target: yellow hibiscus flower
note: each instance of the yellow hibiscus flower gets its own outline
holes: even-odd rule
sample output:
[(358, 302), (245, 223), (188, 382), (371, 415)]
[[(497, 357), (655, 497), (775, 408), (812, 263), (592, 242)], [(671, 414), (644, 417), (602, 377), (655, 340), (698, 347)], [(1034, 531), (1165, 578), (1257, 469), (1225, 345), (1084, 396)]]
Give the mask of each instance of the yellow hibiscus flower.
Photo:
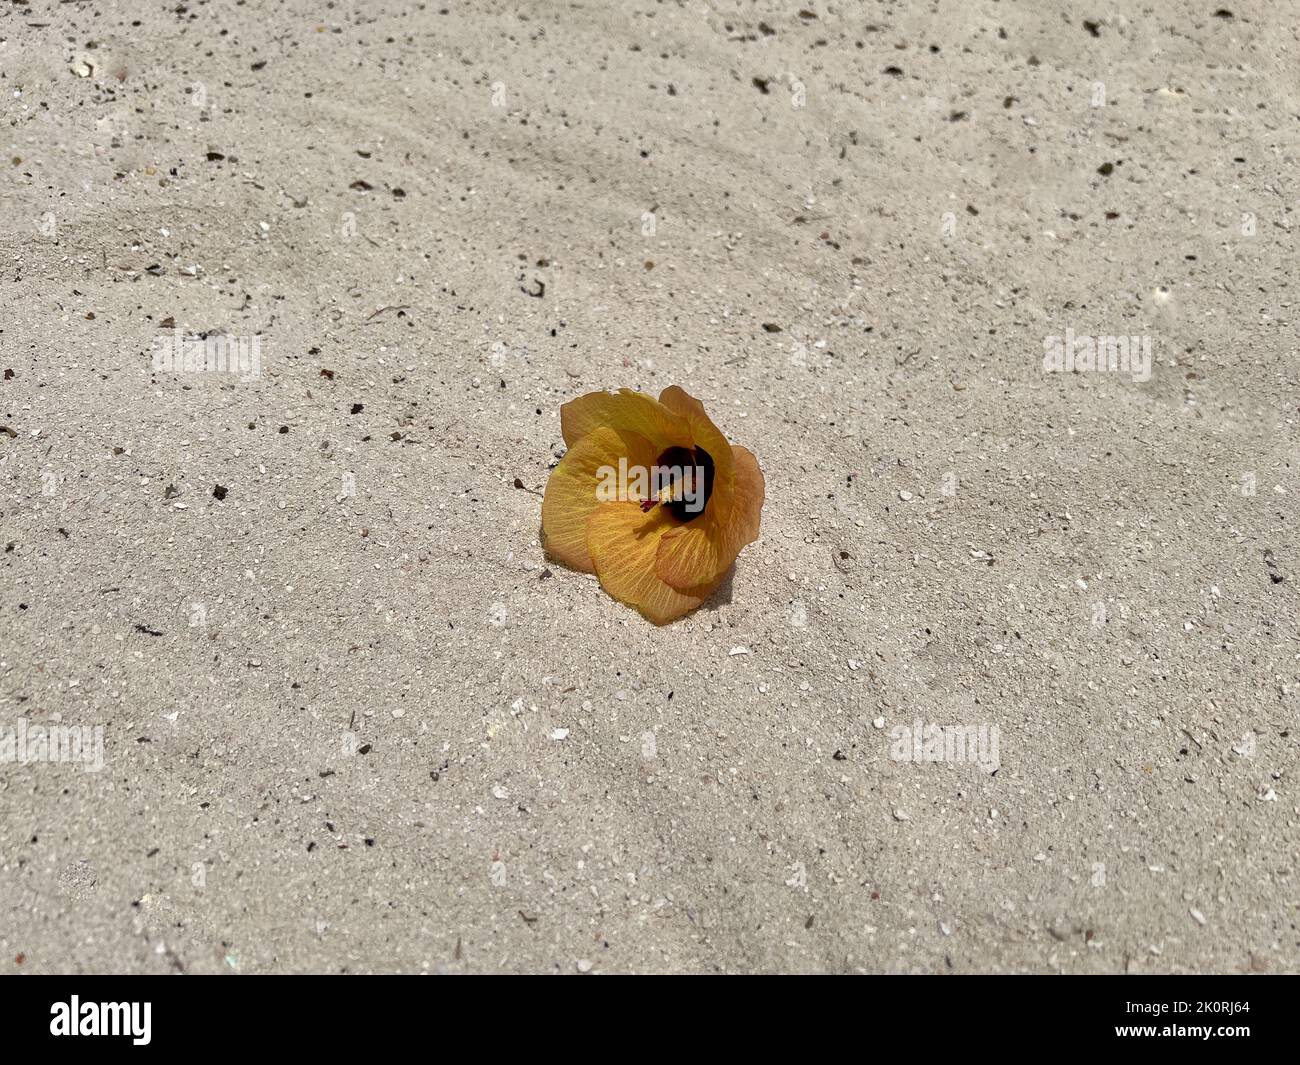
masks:
[(674, 385), (655, 398), (629, 390), (590, 393), (563, 405), (560, 424), (568, 450), (548, 480), (542, 506), (543, 541), (548, 555), (576, 569), (596, 574), (606, 591), (657, 624), (666, 624), (702, 604), (719, 587), (743, 546), (758, 539), (765, 483), (755, 458), (746, 448), (731, 445), (706, 414), (702, 403)]

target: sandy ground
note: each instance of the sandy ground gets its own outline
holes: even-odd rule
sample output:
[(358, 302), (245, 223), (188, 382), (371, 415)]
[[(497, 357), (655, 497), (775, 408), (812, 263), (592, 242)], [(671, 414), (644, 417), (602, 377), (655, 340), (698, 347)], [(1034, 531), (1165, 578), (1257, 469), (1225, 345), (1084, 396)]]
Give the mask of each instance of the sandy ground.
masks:
[[(1300, 37), (1294, 2), (1016, 3), (389, 3), (172, 3), (6, 2), (0, 14), (0, 257), (0, 613), (0, 859), (0, 972), (538, 971), (1278, 972), (1298, 968), (1298, 637), (1296, 255)], [(768, 481), (763, 530), (714, 601), (660, 630), (541, 553), (538, 496), (561, 451), (559, 404), (596, 388), (659, 390), (675, 382), (702, 398), (727, 435), (757, 453)], [(1152, 372), (1044, 372), (1045, 346), (1066, 334), (1150, 338)], [(260, 344), (258, 374), (155, 369), (170, 330)], [(16, 753), (19, 728), (102, 728), (103, 770)], [(921, 759), (898, 737), (917, 723), (986, 730), (998, 760)]]

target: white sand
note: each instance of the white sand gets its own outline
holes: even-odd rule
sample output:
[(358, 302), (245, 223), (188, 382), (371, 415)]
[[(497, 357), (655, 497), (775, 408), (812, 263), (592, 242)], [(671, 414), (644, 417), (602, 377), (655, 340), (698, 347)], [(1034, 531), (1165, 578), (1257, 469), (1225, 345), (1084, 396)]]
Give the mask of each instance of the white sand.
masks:
[[(0, 737), (22, 720), (103, 728), (103, 771), (32, 761), (0, 765), (0, 971), (1277, 971), (1297, 968), (1297, 674), (1296, 33), (1283, 5), (1161, 2), (1148, 14), (1122, 4), (806, 5), (765, 3), (472, 4), (115, 3), (6, 5), (0, 17), (3, 135), (0, 422), (18, 434), (0, 436)], [(539, 551), (539, 492), (560, 447), (559, 404), (585, 391), (673, 384), (699, 395), (729, 437), (756, 452), (768, 480), (763, 530), (716, 601), (660, 630)], [(185, 331), (260, 338), (261, 376), (151, 371), (164, 320)], [(1044, 338), (1066, 332), (1151, 337), (1153, 375), (1043, 373)], [(891, 758), (896, 729), (914, 723), (997, 727), (1000, 771)]]

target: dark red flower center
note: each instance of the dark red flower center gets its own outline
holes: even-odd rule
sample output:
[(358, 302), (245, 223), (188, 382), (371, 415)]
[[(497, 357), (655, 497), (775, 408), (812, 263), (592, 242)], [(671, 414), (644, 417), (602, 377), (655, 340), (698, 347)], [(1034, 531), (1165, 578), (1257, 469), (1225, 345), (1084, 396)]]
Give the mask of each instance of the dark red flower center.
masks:
[[(662, 483), (652, 486), (652, 492), (672, 488), (670, 497), (662, 501), (665, 508), (674, 518), (683, 523), (691, 522), (704, 514), (713, 490), (714, 462), (709, 453), (700, 447), (690, 448), (675, 446), (667, 449), (657, 459), (656, 468)], [(640, 505), (644, 512), (650, 511), (661, 499), (653, 498), (642, 501)]]

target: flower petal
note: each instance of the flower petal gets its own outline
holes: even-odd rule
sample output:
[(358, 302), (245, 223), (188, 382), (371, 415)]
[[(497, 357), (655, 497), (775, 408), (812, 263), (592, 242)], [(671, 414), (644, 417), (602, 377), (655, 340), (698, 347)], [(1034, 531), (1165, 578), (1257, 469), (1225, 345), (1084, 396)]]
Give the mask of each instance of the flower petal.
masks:
[(695, 445), (704, 449), (714, 461), (713, 488), (715, 495), (721, 492), (721, 501), (727, 502), (733, 491), (734, 475), (731, 448), (726, 438), (707, 415), (701, 402), (688, 394), (678, 386), (672, 385), (660, 393), (659, 402), (686, 422)]
[(588, 548), (601, 584), (611, 596), (635, 608), (655, 624), (666, 624), (700, 605), (716, 590), (723, 576), (702, 585), (679, 589), (666, 584), (656, 574), (655, 559), (664, 533), (675, 527), (675, 521), (660, 506), (646, 514), (632, 501), (603, 504), (592, 513), (588, 527)]
[(628, 466), (653, 464), (657, 455), (654, 445), (638, 434), (600, 426), (588, 433), (565, 453), (547, 482), (542, 505), (542, 525), (545, 549), (551, 555), (571, 567), (588, 572), (596, 572), (587, 547), (587, 525), (592, 512), (604, 504), (596, 492), (601, 480), (601, 467), (618, 467), (620, 458), (626, 456)]
[(705, 513), (694, 521), (667, 531), (660, 542), (656, 557), (656, 574), (666, 583), (677, 588), (690, 588), (725, 574), (743, 547), (758, 538), (765, 491), (764, 479), (754, 456), (745, 447), (730, 447), (735, 471), (735, 492), (725, 507), (715, 496), (711, 498)]
[(742, 547), (758, 538), (761, 524), (761, 512), (765, 499), (765, 480), (755, 457), (747, 448), (733, 444), (731, 450), (734, 464), (735, 492), (735, 502), (731, 518), (736, 527)]
[(690, 442), (690, 427), (686, 420), (651, 397), (623, 388), (619, 393), (593, 392), (566, 403), (561, 408), (561, 429), (566, 446), (572, 447), (583, 437), (602, 425), (639, 434), (658, 447), (659, 453), (671, 446), (687, 446)]

